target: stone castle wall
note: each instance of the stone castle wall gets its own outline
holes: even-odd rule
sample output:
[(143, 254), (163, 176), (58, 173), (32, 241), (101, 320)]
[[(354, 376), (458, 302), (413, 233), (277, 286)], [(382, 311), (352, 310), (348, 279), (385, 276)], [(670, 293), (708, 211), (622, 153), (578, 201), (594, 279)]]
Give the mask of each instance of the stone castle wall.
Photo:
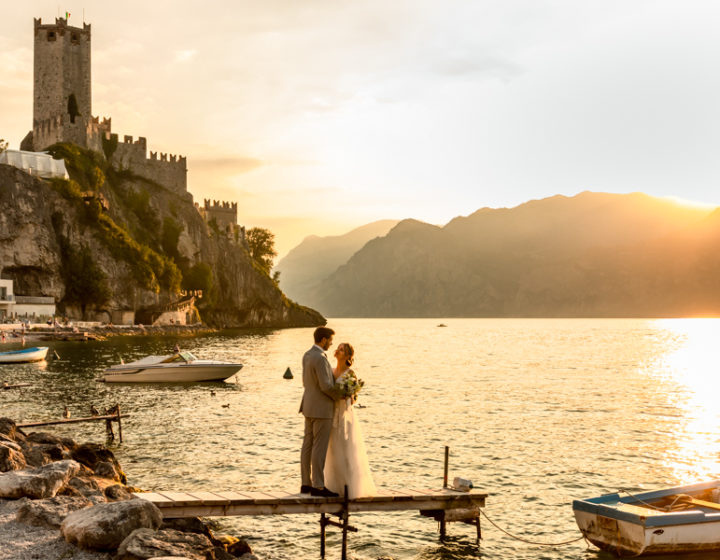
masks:
[(36, 123), (33, 127), (33, 149), (37, 151), (43, 150), (56, 142), (72, 142), (102, 153), (102, 137), (111, 130), (111, 119), (105, 119), (101, 120), (97, 117), (85, 118), (77, 117), (73, 123), (67, 114), (52, 117)]
[(208, 222), (214, 219), (220, 229), (226, 229), (229, 227), (233, 228), (237, 226), (237, 203), (221, 202), (216, 200), (211, 202), (209, 199), (204, 199), (204, 206), (201, 213)]
[(125, 135), (122, 140), (118, 139), (118, 145), (113, 157), (113, 162), (130, 169), (136, 174), (156, 182), (174, 192), (191, 196), (187, 191), (187, 162), (186, 157), (163, 153), (151, 152), (147, 156), (147, 142), (145, 137), (139, 137), (135, 142), (132, 136)]

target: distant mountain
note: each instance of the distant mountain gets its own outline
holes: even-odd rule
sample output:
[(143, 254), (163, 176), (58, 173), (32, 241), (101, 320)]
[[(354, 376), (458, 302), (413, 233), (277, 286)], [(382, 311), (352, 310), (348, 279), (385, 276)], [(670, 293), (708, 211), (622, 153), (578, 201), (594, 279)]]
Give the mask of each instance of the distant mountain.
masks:
[(285, 294), (293, 300), (306, 304), (315, 299), (315, 291), (320, 283), (342, 265), (357, 251), (370, 240), (385, 235), (399, 220), (380, 220), (357, 228), (343, 235), (321, 237), (313, 235), (306, 238), (279, 261), (274, 270), (280, 271), (280, 285)]
[(386, 236), (370, 241), (317, 287), (310, 302), (329, 316), (390, 317), (580, 317), (681, 316), (720, 312), (720, 212), (687, 207), (639, 193), (625, 195), (585, 192), (573, 197), (558, 196), (528, 202), (512, 209), (483, 209), (439, 227), (412, 220), (401, 221)]

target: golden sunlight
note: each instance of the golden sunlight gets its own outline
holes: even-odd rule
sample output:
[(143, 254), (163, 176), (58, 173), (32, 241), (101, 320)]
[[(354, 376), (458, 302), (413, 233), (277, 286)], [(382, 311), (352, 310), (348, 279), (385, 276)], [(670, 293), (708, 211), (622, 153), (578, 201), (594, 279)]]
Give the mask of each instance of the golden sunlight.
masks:
[(674, 470), (679, 482), (689, 482), (720, 477), (720, 319), (669, 319), (658, 321), (659, 326), (667, 331), (678, 342), (678, 346), (663, 358), (661, 366), (678, 385), (678, 398), (675, 404), (685, 410), (683, 425), (678, 425), (675, 435), (677, 439), (675, 451), (667, 456), (668, 465)]

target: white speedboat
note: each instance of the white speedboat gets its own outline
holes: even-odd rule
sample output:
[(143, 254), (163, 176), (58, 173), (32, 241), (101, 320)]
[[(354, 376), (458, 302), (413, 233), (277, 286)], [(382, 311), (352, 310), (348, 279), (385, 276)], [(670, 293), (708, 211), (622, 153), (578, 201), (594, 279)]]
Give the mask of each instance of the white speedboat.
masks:
[(0, 352), (0, 364), (17, 363), (33, 362), (45, 360), (49, 347), (31, 347), (19, 350)]
[(594, 498), (574, 501), (573, 508), (577, 524), (586, 539), (601, 549), (622, 556), (633, 556), (660, 554), (672, 555), (720, 550), (720, 480), (629, 495), (609, 494)]
[(127, 383), (138, 382), (161, 383), (173, 382), (178, 383), (208, 381), (223, 381), (231, 377), (242, 368), (243, 364), (199, 359), (189, 352), (180, 352), (172, 355), (162, 356), (149, 356), (133, 362), (111, 366), (105, 370), (103, 378), (104, 382), (116, 382)]

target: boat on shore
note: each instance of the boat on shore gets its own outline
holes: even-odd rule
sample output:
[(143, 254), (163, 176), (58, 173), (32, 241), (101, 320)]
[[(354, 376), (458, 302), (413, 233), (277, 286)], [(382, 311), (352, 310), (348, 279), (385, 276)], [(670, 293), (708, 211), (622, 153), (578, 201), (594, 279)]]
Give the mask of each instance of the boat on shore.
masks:
[(112, 366), (106, 369), (101, 380), (109, 382), (132, 383), (136, 382), (155, 383), (179, 383), (209, 381), (224, 381), (236, 374), (243, 366), (242, 364), (212, 360), (199, 359), (189, 352), (179, 352), (171, 355), (161, 356), (148, 356), (136, 361)]
[(603, 550), (622, 556), (634, 556), (664, 554), (671, 555), (696, 552), (720, 551), (720, 479), (696, 484), (621, 496), (616, 493), (589, 499), (573, 501), (573, 509), (578, 527), (588, 541)]
[(41, 361), (45, 360), (49, 347), (30, 347), (19, 350), (0, 352), (0, 364), (24, 363)]

